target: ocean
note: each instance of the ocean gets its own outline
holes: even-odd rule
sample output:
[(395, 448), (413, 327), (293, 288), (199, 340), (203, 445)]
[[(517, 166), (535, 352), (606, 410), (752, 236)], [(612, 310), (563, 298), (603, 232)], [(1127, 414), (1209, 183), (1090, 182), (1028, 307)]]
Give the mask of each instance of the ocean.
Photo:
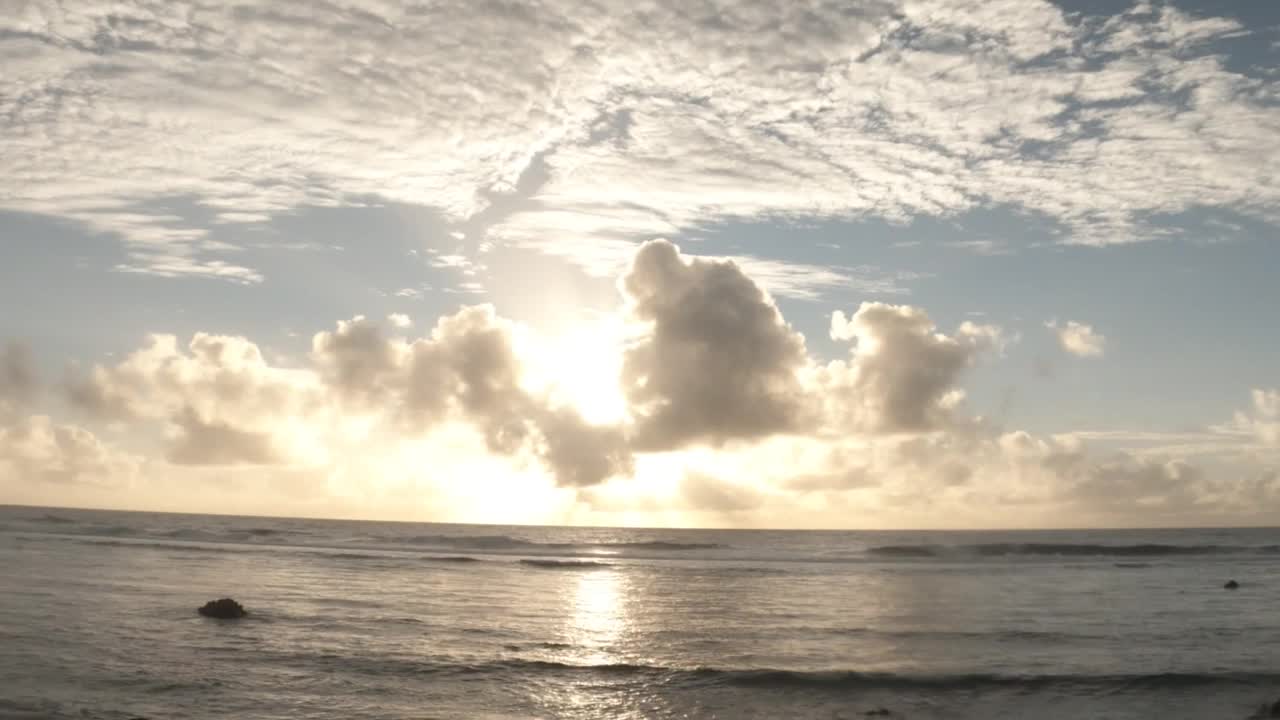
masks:
[[(840, 718), (1244, 719), (1280, 696), (1280, 529), (985, 532), (881, 532), (610, 529), (388, 523), (0, 507), (0, 718), (567, 718)], [(224, 595), (238, 599), (251, 613), (236, 622), (200, 617), (195, 608)]]

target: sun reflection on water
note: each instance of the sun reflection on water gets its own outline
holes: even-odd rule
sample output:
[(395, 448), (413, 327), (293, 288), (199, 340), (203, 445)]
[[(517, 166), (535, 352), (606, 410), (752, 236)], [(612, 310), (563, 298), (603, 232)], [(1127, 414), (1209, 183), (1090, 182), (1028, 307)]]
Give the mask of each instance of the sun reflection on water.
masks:
[(572, 595), (572, 613), (569, 618), (571, 625), (568, 629), (574, 645), (582, 649), (581, 661), (586, 664), (596, 665), (617, 662), (617, 646), (624, 636), (628, 623), (625, 604), (625, 575), (615, 569), (579, 573)]
[[(633, 622), (630, 616), (630, 580), (625, 573), (615, 568), (595, 568), (577, 573), (561, 585), (563, 614), (562, 636), (572, 649), (558, 660), (577, 666), (598, 668), (627, 662), (625, 652)], [(564, 676), (544, 684), (537, 693), (539, 703), (554, 717), (576, 720), (594, 719), (599, 717), (626, 718), (641, 717), (636, 713), (636, 703), (642, 700), (633, 689), (626, 689), (618, 696), (606, 676), (584, 674)]]

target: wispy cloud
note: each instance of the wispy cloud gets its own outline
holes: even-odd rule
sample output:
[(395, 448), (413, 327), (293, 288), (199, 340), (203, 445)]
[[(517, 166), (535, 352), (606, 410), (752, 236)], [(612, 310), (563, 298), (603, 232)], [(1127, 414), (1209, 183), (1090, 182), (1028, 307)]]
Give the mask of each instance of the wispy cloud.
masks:
[(729, 0), (699, 11), (681, 3), (587, 5), (550, 1), (499, 10), (484, 3), (405, 4), (362, 2), (299, 9), (252, 4), (230, 6), (124, 0), (107, 6), (32, 2), (0, 19), (0, 52), (10, 82), (0, 94), (0, 207), (68, 217), (123, 237), (130, 250), (126, 270), (167, 275), (205, 275), (256, 283), (262, 274), (209, 240), (206, 226), (141, 208), (160, 197), (189, 197), (218, 224), (252, 223), (301, 206), (333, 206), (369, 197), (435, 207), (460, 228), (566, 257), (595, 272), (615, 260), (616, 248), (714, 220), (766, 216), (878, 217), (893, 220), (950, 215), (993, 203), (1027, 210), (1062, 228), (1061, 241), (1102, 245), (1152, 237), (1151, 217), (1203, 206), (1220, 207), (1270, 222), (1280, 221), (1280, 182), (1273, 170), (1280, 148), (1277, 78), (1228, 68), (1222, 42), (1248, 40), (1249, 31), (1231, 19), (1192, 16), (1169, 6), (1142, 6), (1111, 20), (1067, 14), (1047, 0), (875, 2), (853, 13), (826, 3)]
[(985, 239), (982, 240), (957, 241), (946, 243), (947, 247), (968, 252), (979, 255), (993, 256), (1010, 254), (1013, 251), (1003, 242), (995, 240)]

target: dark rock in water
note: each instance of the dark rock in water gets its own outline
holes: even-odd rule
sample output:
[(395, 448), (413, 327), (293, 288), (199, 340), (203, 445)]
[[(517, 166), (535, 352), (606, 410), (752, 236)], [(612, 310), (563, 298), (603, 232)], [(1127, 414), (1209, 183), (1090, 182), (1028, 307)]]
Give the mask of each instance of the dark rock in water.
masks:
[(249, 613), (238, 602), (230, 598), (222, 598), (207, 603), (198, 609), (198, 614), (208, 617), (223, 619), (237, 619), (245, 616)]
[(1280, 699), (1272, 703), (1265, 703), (1257, 712), (1250, 716), (1250, 720), (1258, 720), (1268, 718), (1280, 718)]
[(892, 711), (882, 707), (870, 710), (868, 710), (863, 714), (867, 717), (890, 717), (893, 715)]
[(1234, 580), (1230, 580), (1223, 585), (1224, 589), (1228, 589), (1233, 590), (1239, 588), (1239, 584)]

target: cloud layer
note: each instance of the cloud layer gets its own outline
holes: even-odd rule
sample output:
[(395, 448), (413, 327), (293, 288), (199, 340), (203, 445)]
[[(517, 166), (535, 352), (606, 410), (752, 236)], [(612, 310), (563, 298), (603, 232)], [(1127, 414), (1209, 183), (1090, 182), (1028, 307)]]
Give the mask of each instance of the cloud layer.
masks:
[(1192, 437), (1216, 443), (1212, 453), (1173, 444), (1102, 450), (1085, 445), (1106, 433), (1046, 435), (999, 427), (966, 407), (964, 385), (970, 369), (999, 353), (1005, 336), (999, 327), (968, 322), (944, 332), (921, 307), (866, 302), (851, 313), (832, 313), (830, 337), (851, 344), (846, 359), (820, 365), (759, 283), (734, 262), (683, 255), (672, 243), (656, 241), (640, 246), (619, 283), (621, 298), (614, 318), (627, 329), (612, 382), (624, 405), (617, 419), (591, 421), (572, 385), (583, 380), (573, 357), (559, 355), (562, 373), (539, 377), (543, 338), (485, 305), (462, 308), (413, 338), (403, 322), (352, 318), (314, 335), (306, 355), (276, 362), (249, 338), (200, 332), (185, 342), (160, 333), (118, 362), (97, 365), (68, 381), (65, 394), (83, 425), (60, 423), (37, 411), (39, 380), (25, 347), (10, 344), (0, 358), (0, 472), (11, 496), (67, 497), (47, 488), (97, 487), (137, 501), (163, 491), (174, 498), (215, 486), (236, 497), (286, 497), (386, 513), (426, 502), (437, 519), (491, 519), (508, 497), (561, 508), (556, 520), (606, 522), (618, 516), (679, 523), (820, 525), (1165, 524), (1237, 521), (1278, 506), (1277, 420), (1279, 404), (1275, 390), (1254, 390), (1252, 409)]
[[(0, 207), (73, 219), (124, 238), (128, 254), (120, 269), (168, 276), (201, 275), (255, 283), (265, 277), (226, 242), (209, 240), (209, 226), (251, 224), (300, 207), (392, 201), (436, 208), (462, 232), (565, 257), (596, 275), (612, 274), (624, 266), (635, 242), (718, 220), (767, 216), (905, 219), (952, 216), (979, 207), (1007, 206), (1041, 218), (1066, 243), (1109, 244), (1161, 237), (1190, 208), (1218, 208), (1273, 224), (1280, 220), (1280, 134), (1273, 43), (1230, 18), (1194, 16), (1167, 4), (1141, 3), (1111, 18), (1066, 11), (1048, 0), (882, 0), (851, 8), (824, 1), (609, 2), (589, 5), (548, 0), (514, 6), (480, 2), (402, 3), (356, 0), (292, 10), (274, 3), (126, 0), (102, 6), (26, 0), (0, 18), (0, 53), (9, 79), (0, 92)], [(859, 279), (856, 273), (799, 264), (775, 275), (775, 292), (805, 296)]]

